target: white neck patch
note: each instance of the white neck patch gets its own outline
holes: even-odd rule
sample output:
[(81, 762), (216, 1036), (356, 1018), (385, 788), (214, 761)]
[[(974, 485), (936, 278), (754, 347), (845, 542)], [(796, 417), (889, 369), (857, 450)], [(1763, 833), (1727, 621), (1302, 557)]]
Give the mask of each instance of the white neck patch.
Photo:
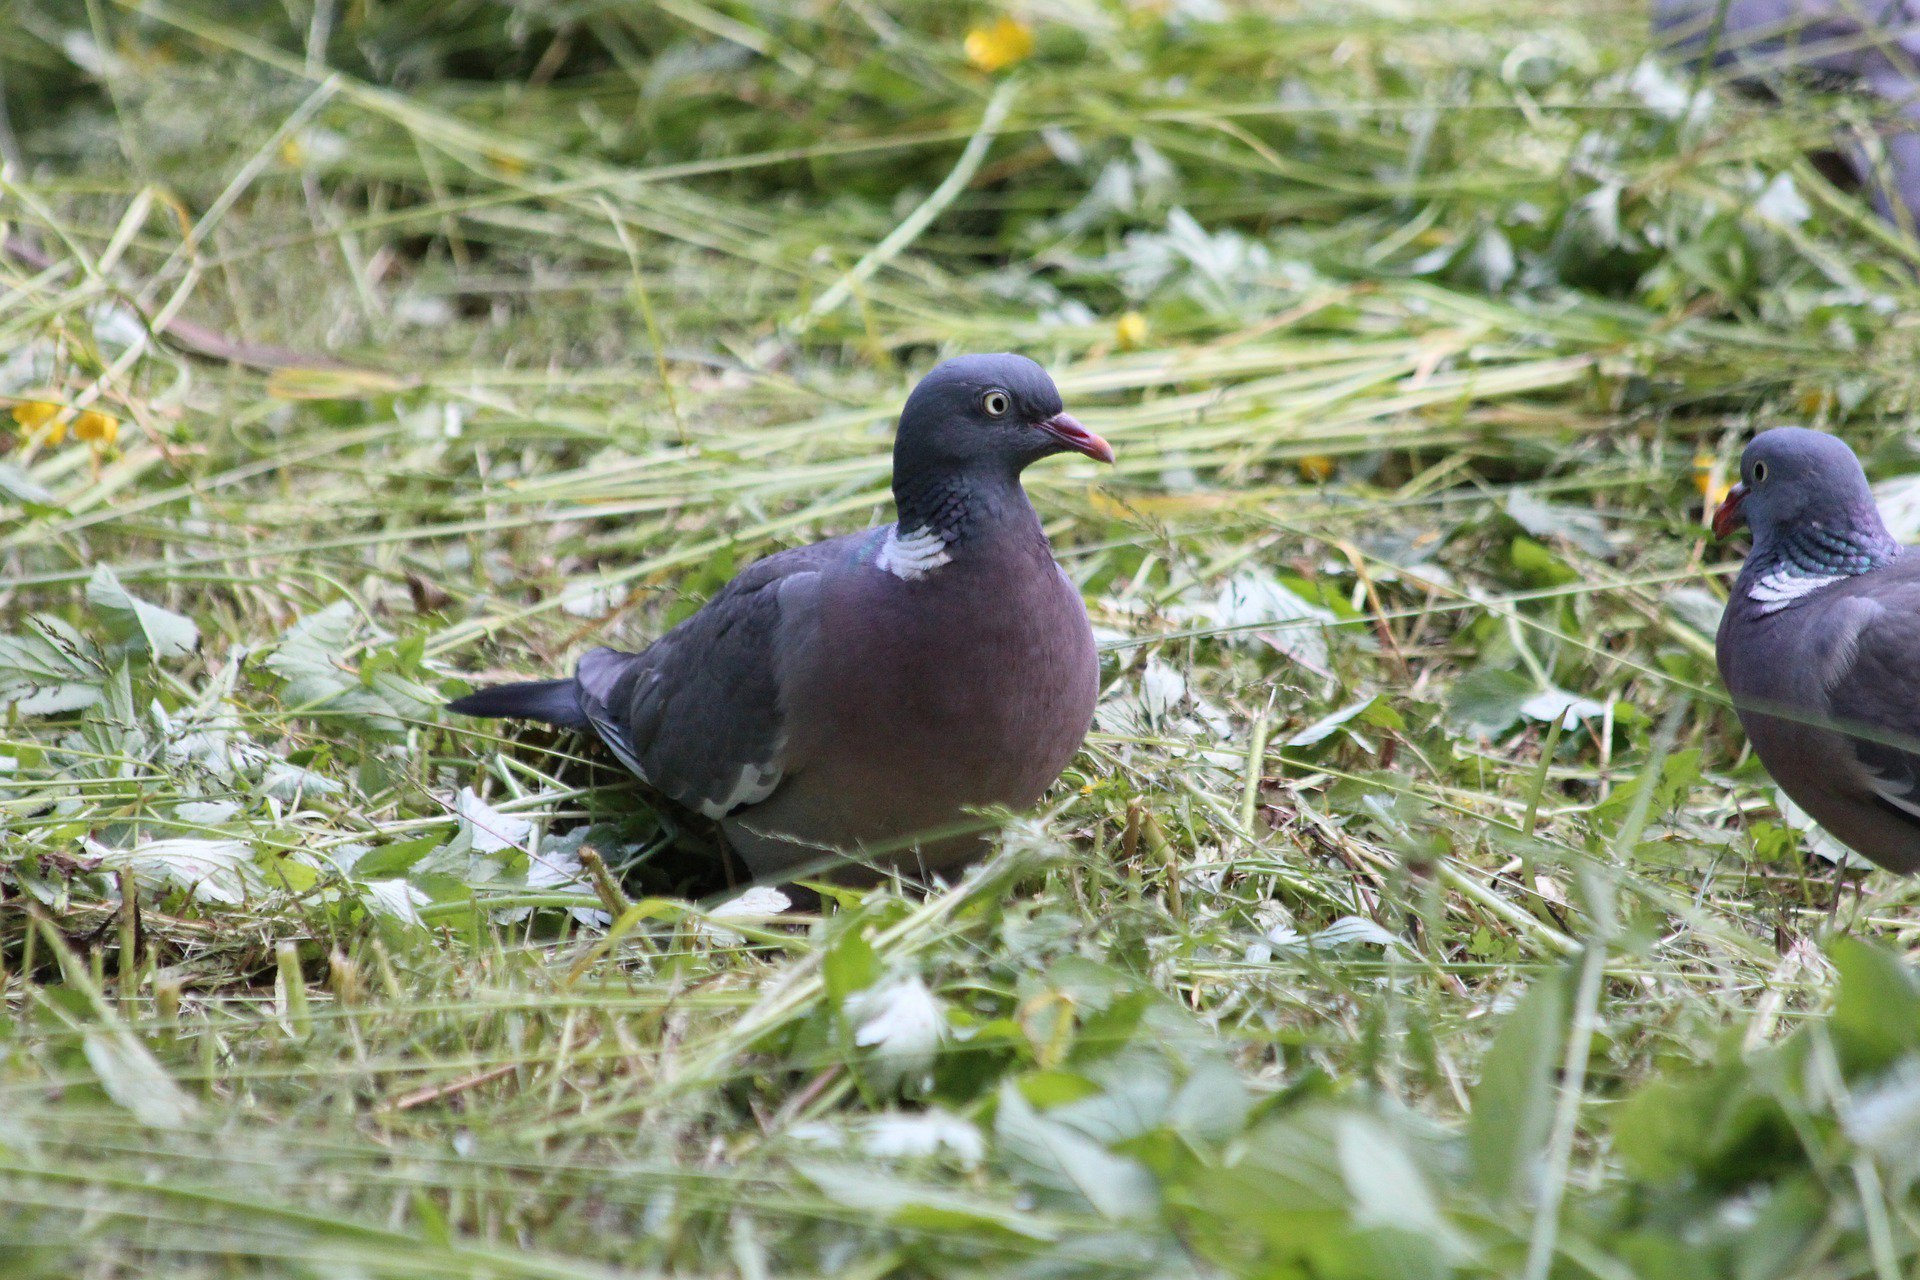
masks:
[(952, 561), (945, 540), (930, 527), (924, 527), (913, 533), (901, 536), (897, 524), (888, 534), (875, 560), (876, 566), (906, 581), (918, 581), (936, 569)]
[(1781, 567), (1761, 576), (1748, 590), (1748, 599), (1760, 606), (1760, 614), (1769, 614), (1789, 606), (1810, 593), (1842, 579), (1846, 575), (1816, 576), (1795, 573)]

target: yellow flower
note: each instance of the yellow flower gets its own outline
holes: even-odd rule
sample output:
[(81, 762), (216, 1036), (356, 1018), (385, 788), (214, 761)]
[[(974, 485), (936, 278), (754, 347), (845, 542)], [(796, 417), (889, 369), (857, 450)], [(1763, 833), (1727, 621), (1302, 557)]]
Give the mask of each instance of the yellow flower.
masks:
[(502, 174), (510, 178), (516, 178), (524, 175), (529, 167), (527, 161), (519, 155), (499, 150), (489, 150), (486, 154), (486, 159)]
[(964, 50), (968, 62), (978, 70), (991, 73), (1016, 64), (1031, 56), (1035, 47), (1031, 26), (1009, 16), (1003, 16), (990, 25), (971, 28), (965, 39)]
[(1325, 482), (1333, 477), (1336, 467), (1335, 459), (1325, 455), (1308, 455), (1296, 460), (1296, 467), (1303, 479), (1316, 483)]
[(1150, 333), (1150, 326), (1146, 318), (1137, 311), (1130, 310), (1118, 318), (1115, 327), (1115, 332), (1118, 345), (1124, 350), (1131, 350), (1143, 345)]
[(279, 149), (279, 155), (282, 163), (291, 168), (303, 168), (307, 158), (306, 149), (299, 136), (289, 135), (282, 143)]
[(73, 423), (73, 433), (77, 439), (103, 446), (110, 446), (116, 443), (120, 425), (118, 420), (110, 415), (94, 409), (88, 409), (78, 414)]
[(1828, 388), (1810, 387), (1801, 390), (1796, 398), (1799, 412), (1807, 416), (1818, 416), (1832, 410), (1837, 402), (1834, 393)]
[(42, 401), (22, 401), (15, 404), (11, 411), (12, 420), (29, 433), (45, 432), (47, 445), (58, 444), (65, 438), (67, 424), (54, 422), (60, 410), (60, 405)]
[(1718, 459), (1713, 454), (1699, 453), (1693, 458), (1695, 487), (1702, 495), (1709, 511), (1718, 507), (1730, 490), (1731, 484), (1721, 477)]

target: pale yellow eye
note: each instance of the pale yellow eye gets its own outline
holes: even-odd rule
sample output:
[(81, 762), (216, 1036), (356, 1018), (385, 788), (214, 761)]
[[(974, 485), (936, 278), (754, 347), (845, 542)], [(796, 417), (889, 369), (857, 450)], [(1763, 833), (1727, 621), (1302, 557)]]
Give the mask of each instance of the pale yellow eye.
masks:
[(984, 395), (982, 403), (985, 410), (990, 416), (997, 417), (1004, 416), (1010, 409), (1010, 397), (1004, 391), (994, 390), (988, 392)]
[(1767, 464), (1762, 461), (1756, 461), (1752, 467), (1753, 480), (1755, 484), (1764, 483), (1767, 478), (1768, 472)]

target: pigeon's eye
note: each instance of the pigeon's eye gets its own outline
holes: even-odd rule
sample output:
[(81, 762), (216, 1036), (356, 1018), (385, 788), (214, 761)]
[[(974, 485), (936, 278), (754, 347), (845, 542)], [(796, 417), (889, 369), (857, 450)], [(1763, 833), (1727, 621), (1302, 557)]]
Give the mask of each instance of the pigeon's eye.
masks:
[(1753, 480), (1755, 484), (1764, 483), (1767, 478), (1768, 472), (1767, 464), (1762, 461), (1756, 461), (1752, 467)]
[(982, 404), (985, 412), (992, 417), (1003, 417), (1010, 409), (1010, 397), (1004, 391), (996, 390), (990, 390), (983, 395)]

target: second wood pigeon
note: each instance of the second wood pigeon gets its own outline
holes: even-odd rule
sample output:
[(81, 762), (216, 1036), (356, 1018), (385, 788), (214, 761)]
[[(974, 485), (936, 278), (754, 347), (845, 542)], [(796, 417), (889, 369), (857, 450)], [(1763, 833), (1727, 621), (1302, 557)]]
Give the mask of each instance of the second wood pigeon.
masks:
[(1753, 543), (1721, 621), (1717, 639), (1717, 663), (1755, 752), (1779, 786), (1832, 836), (1884, 868), (1905, 873), (1920, 866), (1920, 556), (1911, 555), (1888, 534), (1858, 459), (1844, 442), (1828, 434), (1797, 428), (1778, 428), (1758, 435), (1743, 452), (1740, 480), (1714, 514), (1714, 531), (1723, 538), (1742, 522), (1752, 530)]
[(1019, 478), (1026, 465), (1067, 450), (1111, 463), (1112, 447), (1065, 412), (1055, 385), (1039, 365), (1019, 355), (993, 354), (949, 359), (917, 384), (901, 414), (892, 460), (897, 522), (773, 555), (744, 570), (698, 611), (639, 654), (601, 648), (584, 655), (572, 678), (486, 688), (449, 704), (459, 714), (530, 719), (593, 732), (637, 775), (676, 802), (713, 817), (756, 879), (799, 876), (843, 856), (879, 869), (941, 870), (979, 854), (982, 824), (965, 811), (982, 806), (1028, 807), (1075, 756), (1090, 726), (1099, 684), (1095, 643), (1080, 593), (1060, 569)]
[(1840, 83), (1882, 99), (1901, 120), (1886, 127), (1881, 141), (1887, 173), (1879, 173), (1877, 159), (1853, 139), (1841, 138), (1842, 151), (1880, 210), (1889, 220), (1920, 217), (1920, 24), (1920, 0), (1654, 0), (1653, 15), (1656, 35), (1672, 50), (1695, 62), (1705, 58), (1739, 70), (1746, 82), (1768, 88), (1784, 73), (1797, 72)]

